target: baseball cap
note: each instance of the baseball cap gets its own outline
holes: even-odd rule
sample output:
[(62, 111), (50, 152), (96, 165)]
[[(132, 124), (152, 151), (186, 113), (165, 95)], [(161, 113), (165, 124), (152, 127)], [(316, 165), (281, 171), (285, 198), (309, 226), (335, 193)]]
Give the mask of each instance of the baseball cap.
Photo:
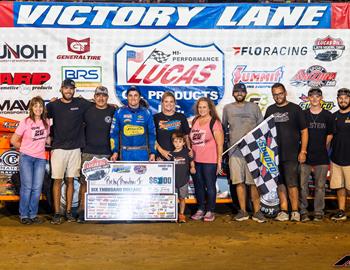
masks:
[(337, 93), (337, 97), (341, 96), (342, 95), (346, 95), (350, 97), (350, 90), (346, 88), (343, 88), (339, 89)]
[(126, 95), (128, 95), (130, 91), (137, 91), (141, 97), (141, 92), (139, 90), (136, 86), (132, 85), (133, 86), (129, 86), (131, 87), (127, 90)]
[(235, 84), (233, 88), (233, 92), (247, 92), (247, 90), (245, 84), (241, 83), (236, 83), (238, 84)]
[(103, 94), (108, 96), (108, 89), (106, 87), (102, 86), (97, 86), (99, 87), (96, 87), (95, 91), (95, 95), (98, 94)]
[(71, 79), (64, 79), (66, 80), (62, 81), (61, 87), (67, 87), (76, 88), (75, 83), (75, 81)]
[(317, 95), (322, 96), (322, 90), (319, 88), (311, 88), (310, 90), (309, 88), (308, 95), (308, 96)]

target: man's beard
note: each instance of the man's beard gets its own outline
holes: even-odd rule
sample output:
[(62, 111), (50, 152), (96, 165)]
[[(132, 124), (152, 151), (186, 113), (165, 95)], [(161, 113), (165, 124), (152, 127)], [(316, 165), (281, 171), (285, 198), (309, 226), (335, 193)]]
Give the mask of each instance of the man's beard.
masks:
[(237, 102), (239, 103), (244, 101), (245, 100), (245, 96), (243, 96), (240, 95), (236, 97), (235, 95), (234, 98), (236, 101)]
[(339, 108), (342, 110), (346, 110), (350, 107), (350, 103), (346, 104), (348, 105), (343, 106), (338, 103)]

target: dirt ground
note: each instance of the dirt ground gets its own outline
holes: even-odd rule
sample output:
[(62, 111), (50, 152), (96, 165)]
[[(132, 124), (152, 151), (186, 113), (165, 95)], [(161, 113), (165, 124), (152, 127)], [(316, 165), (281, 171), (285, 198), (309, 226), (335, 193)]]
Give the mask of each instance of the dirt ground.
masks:
[(48, 215), (42, 215), (47, 221), (41, 225), (21, 225), (17, 216), (3, 207), (0, 211), (0, 269), (136, 269), (285, 269), (332, 269), (335, 262), (345, 255), (350, 255), (350, 221), (335, 223), (329, 220), (321, 223), (312, 222), (295, 224), (291, 222), (281, 223), (270, 221), (264, 224), (258, 224), (251, 220), (241, 223), (232, 221), (232, 215), (229, 209), (221, 209), (215, 221), (211, 223), (207, 223), (191, 221), (185, 224), (167, 223), (132, 223), (88, 224), (66, 223), (59, 225), (50, 225)]

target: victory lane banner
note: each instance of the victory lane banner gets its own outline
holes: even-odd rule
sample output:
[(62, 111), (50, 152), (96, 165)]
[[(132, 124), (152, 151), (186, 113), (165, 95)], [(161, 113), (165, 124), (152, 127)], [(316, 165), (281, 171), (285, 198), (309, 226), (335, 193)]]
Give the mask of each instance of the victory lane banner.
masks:
[(82, 172), (85, 176), (88, 184), (88, 193), (91, 194), (172, 194), (175, 192), (175, 171), (173, 162), (111, 162), (104, 158), (102, 159), (93, 158), (91, 161), (85, 161), (82, 168)]

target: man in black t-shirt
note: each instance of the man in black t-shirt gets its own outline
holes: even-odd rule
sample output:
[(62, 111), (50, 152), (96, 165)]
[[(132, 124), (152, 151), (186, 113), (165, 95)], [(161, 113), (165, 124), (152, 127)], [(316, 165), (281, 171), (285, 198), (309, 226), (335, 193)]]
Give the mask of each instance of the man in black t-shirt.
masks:
[(337, 99), (339, 110), (334, 113), (334, 135), (331, 147), (332, 148), (331, 159), (331, 178), (330, 187), (337, 190), (338, 207), (339, 209), (336, 214), (332, 218), (332, 220), (346, 220), (347, 218), (345, 211), (346, 199), (347, 193), (350, 189), (350, 118), (350, 90), (346, 88), (342, 88), (338, 90)]
[(332, 115), (329, 111), (323, 110), (321, 106), (322, 98), (322, 91), (318, 88), (311, 88), (308, 92), (308, 97), (310, 104), (310, 109), (304, 111), (305, 114), (309, 137), (307, 149), (307, 155), (305, 164), (301, 164), (300, 203), (301, 222), (305, 222), (310, 220), (308, 214), (308, 204), (307, 197), (309, 192), (308, 182), (313, 168), (315, 183), (314, 206), (314, 221), (319, 221), (323, 220), (325, 203), (324, 199), (325, 193), (325, 186), (328, 170), (329, 160), (327, 148), (333, 136), (333, 120)]
[[(283, 84), (279, 83), (275, 83), (272, 87), (272, 94), (275, 104), (268, 107), (264, 118), (266, 118), (273, 114), (277, 130), (277, 141), (279, 149), (279, 170), (280, 176), (278, 188), (278, 193), (280, 201), (280, 206), (281, 210), (278, 214), (276, 218), (277, 221), (285, 221), (289, 220), (288, 207), (288, 197), (291, 202), (292, 211), (290, 219), (292, 221), (300, 221), (300, 215), (298, 211), (298, 204), (299, 172), (298, 174), (299, 162), (303, 164), (306, 160), (308, 137), (308, 132), (303, 111), (299, 106), (286, 100), (287, 93)], [(288, 190), (288, 196), (287, 195), (286, 185)]]
[(91, 105), (90, 101), (80, 98), (74, 98), (75, 88), (75, 83), (72, 79), (65, 79), (62, 83), (60, 91), (63, 94), (61, 98), (47, 104), (48, 117), (53, 119), (53, 134), (51, 160), (51, 175), (54, 180), (53, 189), (53, 201), (55, 213), (51, 221), (52, 224), (61, 224), (60, 207), (61, 189), (63, 177), (66, 177), (66, 218), (68, 222), (76, 221), (71, 212), (74, 189), (73, 179), (80, 176), (81, 156), (80, 148), (84, 147), (83, 118), (84, 113)]
[[(94, 97), (95, 105), (90, 107), (84, 114), (85, 132), (85, 140), (86, 144), (82, 151), (82, 159), (81, 163), (83, 167), (84, 162), (92, 160), (94, 157), (99, 158), (105, 158), (109, 159), (112, 154), (110, 147), (110, 138), (109, 134), (113, 116), (115, 111), (114, 107), (107, 104), (108, 100), (108, 89), (103, 86), (98, 86), (95, 91)], [(77, 221), (80, 223), (84, 222), (85, 195), (87, 188), (87, 183), (84, 175), (82, 175), (80, 179), (80, 185), (79, 196), (80, 200), (78, 212), (79, 216)]]

